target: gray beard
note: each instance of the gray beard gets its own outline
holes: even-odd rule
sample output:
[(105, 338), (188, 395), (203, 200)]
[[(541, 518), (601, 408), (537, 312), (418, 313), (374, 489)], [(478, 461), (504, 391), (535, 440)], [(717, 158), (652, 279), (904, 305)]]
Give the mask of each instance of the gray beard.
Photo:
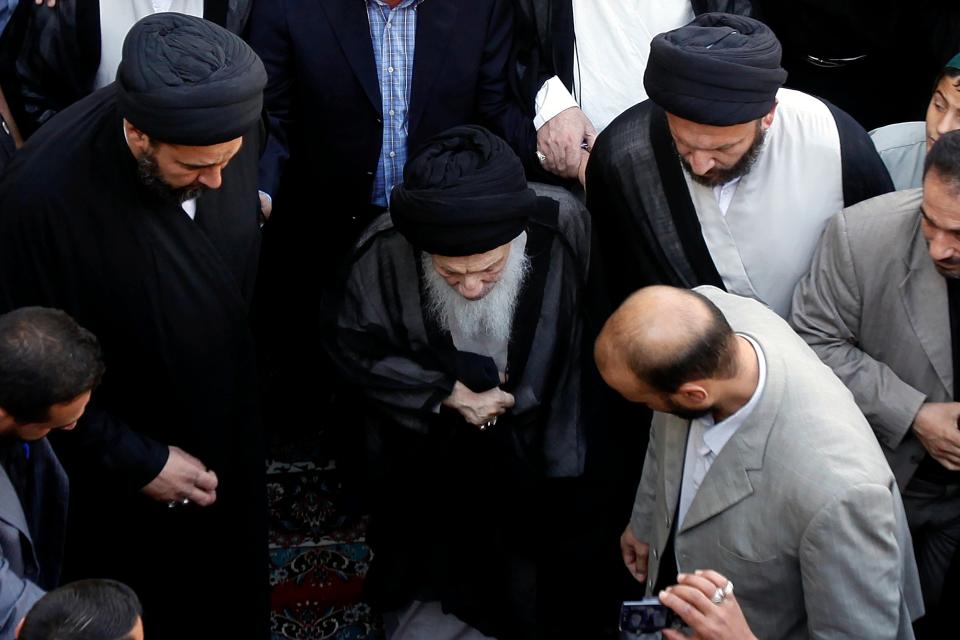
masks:
[(426, 292), (425, 304), (428, 315), (435, 320), (442, 330), (451, 334), (457, 333), (472, 338), (486, 337), (501, 342), (508, 341), (511, 333), (514, 314), (520, 290), (530, 266), (530, 258), (514, 243), (500, 279), (496, 282), (487, 295), (477, 300), (468, 300), (451, 287), (434, 268), (431, 255), (425, 252), (421, 255), (424, 288)]

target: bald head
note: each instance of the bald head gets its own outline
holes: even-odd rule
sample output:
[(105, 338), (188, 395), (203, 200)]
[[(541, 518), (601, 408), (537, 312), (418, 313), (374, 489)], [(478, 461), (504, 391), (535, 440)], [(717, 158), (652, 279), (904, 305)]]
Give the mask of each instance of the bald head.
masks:
[(733, 377), (737, 372), (736, 336), (717, 307), (705, 297), (695, 291), (663, 286), (643, 288), (629, 297), (607, 321), (596, 342), (595, 356), (598, 367), (605, 379), (615, 387), (611, 380), (628, 372), (639, 381), (663, 393), (673, 393), (684, 383), (692, 380), (725, 379)]

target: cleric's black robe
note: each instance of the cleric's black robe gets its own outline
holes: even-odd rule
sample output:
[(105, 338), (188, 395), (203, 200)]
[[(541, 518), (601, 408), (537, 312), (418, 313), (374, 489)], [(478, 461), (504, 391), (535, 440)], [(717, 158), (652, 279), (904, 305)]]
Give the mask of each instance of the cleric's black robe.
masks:
[[(129, 583), (143, 599), (146, 626), (152, 638), (265, 638), (267, 610), (265, 482), (252, 339), (246, 322), (259, 245), (256, 174), (263, 133), (258, 125), (245, 136), (242, 149), (223, 172), (223, 186), (200, 197), (195, 222), (177, 204), (160, 199), (141, 185), (133, 156), (126, 145), (112, 85), (70, 107), (45, 126), (18, 154), (0, 184), (0, 312), (28, 304), (62, 308), (101, 339), (107, 367), (105, 378), (75, 431), (50, 438), (72, 481), (64, 578), (109, 577)], [(168, 445), (176, 445), (202, 460), (219, 478), (216, 504), (203, 510), (193, 505), (171, 509), (138, 493), (165, 465)]]
[[(593, 218), (596, 249), (591, 274), (591, 285), (605, 287), (608, 301), (615, 307), (634, 291), (644, 286), (659, 284), (690, 288), (702, 285), (725, 287), (703, 237), (700, 224), (667, 123), (665, 111), (648, 99), (624, 112), (597, 138), (587, 170), (587, 206)], [(839, 136), (843, 205), (848, 206), (893, 190), (892, 181), (864, 129), (846, 113), (826, 102), (836, 124)], [(810, 184), (811, 189), (825, 187)]]
[[(414, 599), (442, 601), (444, 608), (487, 634), (502, 638), (535, 638), (539, 553), (570, 534), (562, 524), (573, 507), (568, 503), (546, 515), (542, 511), (550, 497), (564, 492), (563, 481), (582, 474), (585, 454), (582, 420), (581, 357), (583, 286), (588, 259), (589, 221), (578, 202), (559, 188), (539, 187), (545, 192), (563, 199), (564, 204), (540, 197), (540, 215), (528, 225), (526, 251), (532, 266), (519, 295), (508, 353), (508, 380), (500, 386), (495, 363), (486, 356), (457, 351), (451, 339), (424, 312), (420, 254), (392, 226), (386, 214), (372, 224), (353, 257), (342, 303), (335, 314), (330, 354), (339, 370), (369, 400), (364, 408), (370, 421), (373, 516), (369, 540), (375, 554), (367, 585), (373, 603), (386, 610), (395, 609)], [(516, 404), (484, 433), (467, 423), (458, 412), (439, 406), (459, 379), (477, 392), (499, 386), (515, 396)], [(556, 554), (543, 560), (556, 566)]]

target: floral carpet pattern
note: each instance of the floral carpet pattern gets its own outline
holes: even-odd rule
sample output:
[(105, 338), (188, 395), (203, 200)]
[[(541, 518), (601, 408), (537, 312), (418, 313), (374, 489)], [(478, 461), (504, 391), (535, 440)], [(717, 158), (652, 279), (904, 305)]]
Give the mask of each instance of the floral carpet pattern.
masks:
[(342, 489), (334, 465), (319, 467), (311, 463), (289, 463), (273, 462), (268, 467), (268, 491), (270, 522), (271, 635), (273, 640), (382, 640), (383, 636), (379, 619), (362, 599), (362, 587), (372, 554), (365, 543), (366, 520), (342, 509)]

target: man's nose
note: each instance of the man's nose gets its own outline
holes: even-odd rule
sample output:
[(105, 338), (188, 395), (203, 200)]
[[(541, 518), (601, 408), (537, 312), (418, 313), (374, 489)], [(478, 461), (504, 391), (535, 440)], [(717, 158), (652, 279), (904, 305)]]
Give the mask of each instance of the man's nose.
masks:
[(222, 183), (221, 169), (218, 167), (210, 167), (202, 171), (198, 179), (199, 182), (206, 187), (212, 189), (218, 189)]
[(466, 276), (461, 284), (460, 289), (461, 295), (469, 299), (474, 299), (480, 296), (483, 289), (483, 285), (482, 281), (479, 277), (471, 276)]
[(688, 161), (694, 173), (698, 175), (704, 175), (712, 169), (717, 163), (709, 153), (695, 151), (689, 154)]
[(929, 246), (929, 254), (934, 261), (940, 261), (947, 260), (955, 256), (956, 252), (952, 244), (947, 241), (947, 234), (939, 230), (935, 230), (930, 237)]

